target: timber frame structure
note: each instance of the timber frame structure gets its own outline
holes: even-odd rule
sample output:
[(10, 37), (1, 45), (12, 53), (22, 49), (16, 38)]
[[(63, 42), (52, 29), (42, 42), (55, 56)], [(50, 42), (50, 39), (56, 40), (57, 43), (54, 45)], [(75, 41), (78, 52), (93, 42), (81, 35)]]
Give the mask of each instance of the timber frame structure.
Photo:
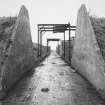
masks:
[[(65, 56), (65, 31), (69, 31), (69, 61), (71, 61), (71, 53), (70, 48), (71, 44), (70, 37), (70, 33), (71, 31), (75, 31), (76, 30), (76, 26), (71, 26), (69, 22), (68, 24), (39, 24), (37, 25), (38, 29), (38, 57), (42, 56), (41, 55), (42, 49), (42, 40), (43, 32), (47, 32), (60, 33), (64, 33), (64, 58)], [(55, 40), (57, 39), (50, 39), (54, 41)]]

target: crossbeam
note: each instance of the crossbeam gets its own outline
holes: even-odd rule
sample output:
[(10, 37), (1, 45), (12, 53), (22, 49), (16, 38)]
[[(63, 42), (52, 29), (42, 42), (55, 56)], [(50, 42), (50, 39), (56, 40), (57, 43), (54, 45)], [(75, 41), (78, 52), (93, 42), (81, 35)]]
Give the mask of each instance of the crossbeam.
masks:
[(69, 25), (67, 24), (38, 24), (38, 26), (51, 26), (62, 25)]
[(60, 41), (60, 39), (54, 39), (56, 38), (52, 39), (47, 39), (47, 41)]
[(39, 26), (38, 31), (44, 32), (42, 31), (51, 31), (55, 33), (62, 32), (66, 31), (70, 29), (71, 31), (75, 31), (76, 30), (76, 26), (71, 26), (68, 24), (38, 24), (38, 28)]

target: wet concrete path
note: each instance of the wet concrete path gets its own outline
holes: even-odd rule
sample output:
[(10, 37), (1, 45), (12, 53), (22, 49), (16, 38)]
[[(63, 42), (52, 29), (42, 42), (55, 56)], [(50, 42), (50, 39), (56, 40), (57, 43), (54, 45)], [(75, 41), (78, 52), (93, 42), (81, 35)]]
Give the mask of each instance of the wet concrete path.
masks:
[(105, 105), (96, 92), (91, 86), (88, 82), (70, 68), (55, 52), (52, 52), (50, 56), (43, 61), (39, 66), (32, 71), (27, 74), (13, 89), (8, 95), (4, 101), (2, 101), (0, 105)]

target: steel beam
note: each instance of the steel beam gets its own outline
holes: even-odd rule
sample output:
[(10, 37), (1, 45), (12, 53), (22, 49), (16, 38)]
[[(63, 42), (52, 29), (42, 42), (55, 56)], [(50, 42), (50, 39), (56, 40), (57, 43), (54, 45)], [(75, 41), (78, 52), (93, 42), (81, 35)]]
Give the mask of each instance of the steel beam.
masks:
[(48, 54), (48, 49), (49, 41), (47, 39), (47, 52)]
[(37, 55), (39, 58), (39, 27), (37, 25), (38, 31), (38, 38), (37, 36), (38, 40), (38, 51)]
[(71, 31), (70, 26), (70, 22), (69, 25), (69, 60), (71, 65), (71, 50), (70, 52), (71, 45), (70, 32)]
[(53, 38), (54, 39), (50, 38), (52, 39), (47, 39), (47, 41), (59, 41), (60, 39), (55, 38), (57, 39)]
[(40, 32), (40, 57), (42, 54), (42, 32)]
[(64, 33), (64, 58), (65, 56), (65, 31)]

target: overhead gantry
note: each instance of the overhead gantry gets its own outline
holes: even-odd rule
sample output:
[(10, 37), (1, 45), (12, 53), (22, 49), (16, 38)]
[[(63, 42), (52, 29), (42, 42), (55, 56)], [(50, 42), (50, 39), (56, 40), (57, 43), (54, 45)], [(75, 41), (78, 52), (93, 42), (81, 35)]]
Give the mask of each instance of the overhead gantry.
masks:
[[(64, 35), (64, 58), (65, 56), (65, 31), (69, 31), (69, 60), (71, 61), (71, 53), (70, 48), (71, 44), (70, 37), (71, 32), (70, 34), (71, 31), (75, 31), (76, 30), (76, 26), (71, 26), (69, 22), (68, 24), (38, 24), (38, 55), (40, 58), (42, 50), (42, 45), (41, 47), (42, 43), (42, 40), (43, 32), (48, 32), (59, 33), (63, 33)], [(48, 39), (53, 41), (57, 39)]]

